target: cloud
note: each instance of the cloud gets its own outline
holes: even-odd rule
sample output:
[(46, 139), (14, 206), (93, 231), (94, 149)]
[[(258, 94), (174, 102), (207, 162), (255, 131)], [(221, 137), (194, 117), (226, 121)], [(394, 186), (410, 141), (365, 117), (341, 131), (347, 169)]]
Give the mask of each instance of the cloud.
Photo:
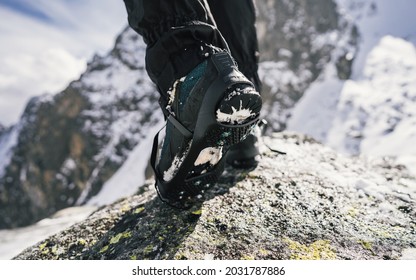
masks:
[(78, 78), (80, 73), (85, 70), (86, 64), (84, 59), (78, 59), (70, 54), (65, 49), (59, 48), (54, 49), (52, 48), (39, 52), (37, 56), (23, 53), (4, 58), (0, 72), (0, 113), (2, 123), (8, 124), (17, 120), (28, 99), (35, 95), (46, 93), (53, 94), (63, 89), (68, 81)]
[[(127, 24), (126, 14), (123, 2), (119, 0), (22, 0), (14, 0), (14, 5), (8, 5), (0, 4), (0, 42), (0, 102), (0, 123), (8, 125), (16, 122), (26, 103), (30, 97), (46, 93), (55, 93), (64, 88), (71, 80), (76, 79), (85, 68), (86, 61), (95, 53), (105, 54), (113, 46), (115, 37)], [(19, 9), (19, 5), (25, 5), (25, 10)]]

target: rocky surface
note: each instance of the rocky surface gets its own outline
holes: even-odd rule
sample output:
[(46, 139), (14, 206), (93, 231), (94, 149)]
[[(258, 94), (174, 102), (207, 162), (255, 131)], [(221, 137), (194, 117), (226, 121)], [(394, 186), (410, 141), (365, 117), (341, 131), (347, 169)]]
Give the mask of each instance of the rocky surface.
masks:
[(378, 160), (345, 157), (309, 138), (296, 134), (280, 133), (263, 139), (261, 160), (254, 170), (240, 170), (226, 169), (219, 183), (209, 191), (205, 202), (187, 211), (176, 210), (165, 205), (158, 199), (150, 182), (141, 188), (141, 192), (98, 210), (84, 221), (25, 250), (15, 259), (390, 259), (409, 258), (416, 246), (416, 180), (410, 176), (404, 167), (392, 165), (388, 159)]

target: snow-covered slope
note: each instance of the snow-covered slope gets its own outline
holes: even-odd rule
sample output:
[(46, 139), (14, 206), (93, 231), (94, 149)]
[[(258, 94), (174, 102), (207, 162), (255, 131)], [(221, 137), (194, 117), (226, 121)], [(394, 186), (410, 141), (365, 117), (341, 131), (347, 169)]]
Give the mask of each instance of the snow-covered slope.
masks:
[(416, 155), (416, 104), (416, 49), (413, 44), (401, 39), (385, 35), (369, 54), (363, 70), (363, 74), (359, 79), (347, 81), (342, 89), (337, 107), (337, 113), (333, 122), (333, 126), (327, 138), (328, 143), (339, 150), (354, 154), (362, 152), (375, 155), (403, 155), (407, 153)]
[(129, 196), (135, 193), (141, 185), (143, 185), (145, 181), (146, 169), (148, 167), (150, 152), (149, 148), (152, 145), (153, 137), (158, 131), (162, 125), (162, 120), (160, 123), (148, 128), (147, 131), (147, 135), (134, 149), (129, 155), (127, 159), (112, 177), (107, 181), (105, 183), (99, 193), (87, 201), (87, 205), (93, 205), (100, 206), (110, 204), (123, 197)]
[(145, 170), (147, 166), (147, 160), (150, 156), (149, 146), (156, 130), (161, 128), (163, 117), (157, 102), (159, 96), (155, 87), (146, 74), (144, 60), (146, 47), (141, 37), (136, 34), (130, 29), (126, 29), (119, 37), (112, 54), (100, 59), (96, 59), (79, 81), (79, 87), (83, 89), (93, 107), (82, 113), (88, 119), (84, 125), (84, 130), (88, 131), (98, 139), (105, 139), (106, 143), (98, 155), (94, 159), (97, 163), (85, 188), (77, 200), (77, 204), (84, 204), (93, 194), (93, 182), (102, 168), (108, 161), (120, 166), (117, 175), (117, 182), (112, 178), (105, 184), (102, 191), (91, 203), (99, 205), (112, 202), (121, 197), (133, 194), (145, 180)]
[(10, 162), (13, 147), (17, 144), (17, 136), (19, 133), (19, 127), (15, 126), (7, 130), (2, 131), (0, 135), (0, 177), (4, 176), (5, 169)]
[[(330, 60), (339, 61), (350, 53), (354, 53), (356, 43), (353, 25), (338, 14), (336, 5), (333, 0), (310, 1), (307, 5), (305, 1), (295, 1), (277, 0), (275, 1), (257, 1), (258, 14), (257, 21), (257, 33), (259, 38), (260, 56), (259, 74), (263, 84), (262, 96), (263, 100), (263, 113), (273, 130), (278, 131), (285, 129), (287, 121), (290, 116), (292, 109), (310, 85), (319, 75)], [(348, 75), (350, 64), (348, 59), (344, 68), (337, 69), (336, 74), (341, 76)], [(334, 48), (337, 52), (333, 53)]]
[(53, 234), (57, 233), (85, 219), (96, 210), (96, 207), (88, 207), (85, 206), (81, 207), (73, 207), (61, 210), (54, 214), (53, 216), (43, 219), (35, 224), (25, 227), (9, 230), (0, 230), (0, 260), (10, 259), (35, 242), (39, 242), (43, 239), (48, 237)]
[(413, 13), (416, 9), (416, 2), (409, 0), (390, 1), (386, 0), (370, 1), (338, 1), (340, 12), (357, 25), (360, 36), (358, 51), (354, 60), (351, 78), (346, 81), (341, 81), (336, 75), (334, 62), (328, 64), (318, 80), (314, 82), (294, 109), (287, 129), (306, 133), (340, 151), (350, 154), (364, 154), (374, 156), (400, 156), (403, 163), (416, 163), (411, 157), (416, 157), (416, 149), (414, 145), (416, 138), (416, 51), (415, 47), (416, 39), (416, 21)]

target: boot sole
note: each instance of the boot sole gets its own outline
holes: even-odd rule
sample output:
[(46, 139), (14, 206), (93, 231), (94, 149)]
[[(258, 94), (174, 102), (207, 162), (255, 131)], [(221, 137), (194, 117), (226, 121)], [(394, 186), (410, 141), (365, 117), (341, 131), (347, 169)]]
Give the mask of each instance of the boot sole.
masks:
[[(227, 89), (233, 85), (240, 84), (251, 84), (235, 67), (232, 58), (226, 53), (218, 53), (211, 56), (211, 60), (218, 73), (217, 77), (207, 90), (197, 117), (196, 125), (192, 137), (192, 143), (185, 158), (176, 173), (170, 181), (164, 181), (160, 175), (156, 173), (156, 188), (161, 200), (174, 207), (184, 209), (192, 207), (196, 200), (200, 200), (200, 196), (208, 189), (215, 185), (224, 170), (226, 154), (231, 146), (240, 142), (249, 135), (258, 122), (261, 105), (261, 97), (253, 96), (257, 99), (254, 103), (258, 111), (255, 117), (242, 124), (224, 124), (218, 123), (215, 114), (217, 106), (223, 99)], [(221, 153), (221, 158), (208, 172), (196, 176), (190, 177), (190, 173), (195, 167), (195, 163), (201, 151), (207, 148), (217, 148), (222, 146)]]

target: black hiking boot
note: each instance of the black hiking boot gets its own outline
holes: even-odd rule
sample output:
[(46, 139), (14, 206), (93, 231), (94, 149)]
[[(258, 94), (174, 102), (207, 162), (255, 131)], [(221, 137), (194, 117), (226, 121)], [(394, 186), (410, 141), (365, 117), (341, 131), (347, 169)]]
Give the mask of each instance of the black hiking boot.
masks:
[(205, 191), (216, 183), (224, 169), (225, 155), (232, 145), (239, 143), (247, 137), (258, 122), (262, 103), (259, 93), (255, 90), (254, 86), (238, 69), (230, 55), (226, 52), (213, 53), (203, 62), (196, 67), (185, 77), (176, 81), (169, 91), (169, 100), (165, 112), (167, 118), (166, 133), (159, 159), (157, 161), (158, 142), (156, 134), (152, 154), (152, 164), (156, 178), (156, 188), (161, 199), (171, 205), (180, 208), (189, 208), (198, 200), (202, 198)]
[(258, 156), (260, 155), (259, 142), (260, 138), (265, 134), (267, 127), (267, 122), (265, 119), (261, 119), (258, 124), (244, 140), (232, 146), (229, 150), (226, 155), (226, 163), (233, 168), (242, 169), (252, 169), (258, 166)]
[(258, 140), (256, 135), (250, 133), (244, 140), (232, 146), (229, 150), (226, 156), (226, 163), (234, 168), (241, 169), (248, 169), (256, 167), (258, 163), (256, 157), (260, 154), (257, 145)]

